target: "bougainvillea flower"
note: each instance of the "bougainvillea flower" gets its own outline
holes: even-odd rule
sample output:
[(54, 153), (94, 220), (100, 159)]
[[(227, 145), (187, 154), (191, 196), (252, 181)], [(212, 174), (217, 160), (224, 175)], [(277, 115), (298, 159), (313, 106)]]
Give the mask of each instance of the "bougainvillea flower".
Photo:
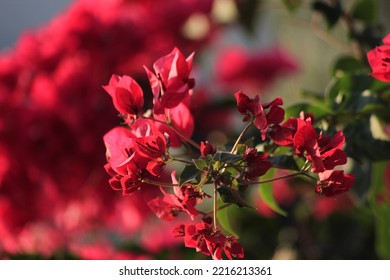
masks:
[(144, 102), (144, 98), (142, 89), (134, 79), (126, 75), (120, 76), (116, 75), (112, 75), (108, 85), (102, 87), (110, 94), (112, 98), (114, 106), (123, 116), (127, 116), (127, 114), (131, 118), (139, 114), (143, 106)]
[(180, 212), (184, 212), (188, 214), (191, 218), (193, 220), (195, 216), (199, 214), (195, 207), (198, 198), (201, 199), (202, 195), (197, 191), (190, 187), (184, 186), (176, 189), (174, 194), (166, 193), (162, 188), (161, 191), (164, 196), (155, 198), (148, 202), (148, 205), (152, 211), (156, 214), (156, 216), (165, 221), (172, 221)]
[(250, 181), (263, 175), (272, 167), (272, 163), (271, 162), (267, 160), (268, 155), (266, 154), (260, 153), (254, 148), (247, 148), (247, 149), (244, 155), (244, 159), (246, 160), (247, 166), (244, 176), (245, 180)]
[(195, 225), (179, 225), (174, 229), (174, 233), (176, 237), (184, 237), (185, 246), (191, 248), (195, 248), (197, 252), (200, 252), (208, 256), (212, 256), (213, 259), (218, 260), (222, 260), (222, 252), (225, 252), (225, 254), (229, 259), (236, 258), (244, 258), (244, 252), (242, 246), (238, 243), (236, 238), (230, 236), (226, 236), (216, 229), (212, 228), (212, 219), (209, 217), (205, 217), (201, 222)]
[(293, 143), (294, 141), (294, 136), (297, 131), (301, 128), (307, 125), (307, 122), (314, 123), (314, 118), (312, 114), (307, 114), (302, 111), (299, 118), (294, 117), (290, 117), (288, 120), (281, 124), (276, 125), (276, 124), (271, 127), (268, 131), (268, 136), (273, 140), (275, 144), (282, 146), (289, 146), (294, 147)]
[(183, 101), (184, 98), (188, 95), (190, 90), (194, 87), (195, 82), (194, 79), (189, 77), (192, 67), (194, 52), (189, 57), (185, 58), (178, 48), (174, 48), (171, 53), (159, 59), (154, 63), (153, 67), (155, 74), (149, 70), (145, 65), (144, 67), (148, 76), (154, 97), (154, 113), (158, 114), (162, 114), (165, 108), (173, 108)]
[(318, 140), (319, 145), (320, 149), (320, 152), (323, 157), (332, 156), (336, 150), (340, 150), (342, 149), (344, 144), (345, 144), (345, 137), (342, 131), (338, 131), (333, 137), (328, 136), (324, 136), (321, 134)]
[(126, 164), (131, 160), (134, 155), (134, 150), (135, 150), (133, 141), (134, 135), (129, 129), (122, 127), (115, 127), (104, 135), (103, 139), (106, 147), (106, 157), (108, 162), (110, 166), (115, 172), (123, 175), (127, 174)]
[[(204, 197), (208, 196), (207, 194), (189, 186), (185, 185), (180, 187), (176, 186), (173, 187), (174, 192), (173, 194), (165, 192), (164, 188), (160, 188), (160, 189), (164, 196), (155, 198), (148, 202), (148, 205), (152, 211), (156, 214), (156, 216), (165, 221), (170, 221), (177, 217), (180, 212), (184, 212), (188, 214), (193, 221), (193, 218), (200, 213), (195, 209), (196, 204), (202, 201)], [(174, 170), (171, 174), (172, 182), (174, 185), (178, 185), (178, 182), (176, 178), (176, 173)]]
[(263, 140), (266, 138), (266, 134), (269, 128), (282, 122), (284, 118), (284, 109), (278, 106), (284, 104), (280, 96), (276, 98), (270, 102), (261, 105), (259, 102), (259, 96), (254, 97), (256, 98), (251, 98), (241, 91), (234, 94), (237, 102), (237, 108), (240, 113), (244, 116), (243, 121), (245, 122), (253, 118), (253, 124), (261, 131), (261, 135)]
[(153, 121), (144, 119), (136, 119), (130, 129), (123, 127), (117, 127), (108, 132), (104, 137), (104, 141), (106, 146), (106, 155), (108, 163), (105, 167), (108, 174), (112, 177), (109, 181), (111, 187), (115, 190), (122, 190), (123, 194), (129, 195), (141, 188), (145, 179), (149, 177), (158, 177), (164, 168), (166, 159), (167, 141), (166, 137), (155, 127)]
[(272, 139), (275, 144), (282, 146), (293, 146), (293, 138), (296, 131), (296, 118), (291, 118), (284, 123), (280, 125), (273, 126), (268, 132), (268, 136)]
[(390, 33), (383, 40), (385, 45), (379, 46), (372, 50), (368, 52), (367, 57), (370, 65), (372, 69), (371, 75), (375, 78), (381, 81), (386, 82), (390, 82)]
[(167, 142), (166, 139), (163, 134), (158, 131), (154, 131), (153, 135), (143, 137), (133, 138), (134, 144), (135, 142), (136, 151), (140, 156), (145, 157), (150, 159), (154, 159), (163, 157), (166, 153), (167, 146)]
[(319, 136), (312, 124), (312, 117), (308, 115), (302, 114), (300, 118), (292, 117), (283, 124), (273, 126), (268, 132), (268, 134), (275, 143), (282, 146), (288, 146), (293, 147), (297, 155), (305, 157), (312, 165), (312, 171), (317, 173), (332, 169), (336, 166), (345, 164), (347, 161), (347, 155), (342, 149), (345, 142), (344, 134), (340, 131), (336, 133), (333, 137), (323, 135), (322, 132)]
[(153, 121), (144, 119), (138, 119), (131, 128), (134, 133), (136, 137), (133, 140), (135, 148), (135, 155), (133, 161), (134, 164), (130, 167), (133, 167), (132, 172), (138, 172), (141, 170), (145, 170), (150, 174), (158, 177), (162, 171), (165, 165), (166, 159), (167, 161), (166, 152), (168, 147), (169, 139), (168, 135), (161, 133), (155, 125)]
[[(229, 236), (225, 242), (224, 247), (223, 245), (223, 250), (226, 256), (231, 260), (234, 258), (244, 258), (244, 250), (242, 246), (234, 236)], [(222, 259), (222, 258), (221, 254), (217, 255), (215, 253), (215, 258), (218, 259)]]
[(237, 108), (239, 112), (243, 115), (244, 115), (243, 121), (245, 122), (249, 121), (253, 116), (254, 120), (254, 123), (257, 128), (262, 129), (266, 126), (267, 123), (264, 111), (262, 107), (259, 102), (259, 96), (254, 97), (256, 98), (251, 98), (241, 91), (238, 92), (234, 94), (237, 102)]
[(316, 193), (329, 197), (334, 196), (347, 191), (353, 186), (354, 182), (354, 176), (348, 174), (344, 174), (344, 170), (338, 170), (334, 171), (330, 170), (324, 171), (326, 172), (319, 173), (319, 180), (317, 183), (315, 190)]
[(294, 136), (294, 142), (293, 140), (294, 147), (297, 153), (305, 156), (312, 164), (312, 171), (317, 173), (333, 169), (335, 166), (345, 164), (347, 161), (347, 157), (345, 152), (341, 150), (345, 142), (345, 138), (342, 132), (340, 131), (333, 137), (318, 135), (312, 125), (310, 118), (303, 122), (302, 119), (298, 119), (298, 128)]
[(142, 182), (140, 182), (139, 178), (136, 173), (132, 172), (129, 173), (129, 174), (122, 177), (120, 181), (121, 182), (122, 192), (123, 195), (130, 195), (134, 193), (139, 190), (142, 186), (143, 185)]
[(306, 157), (306, 159), (312, 163), (312, 168), (313, 172), (321, 172), (325, 170), (322, 161), (319, 149), (318, 142), (318, 135), (314, 128), (309, 120), (309, 122), (305, 122), (305, 124), (297, 130), (294, 136), (293, 143), (295, 150), (297, 154)]
[[(171, 147), (176, 148), (180, 147), (182, 142), (184, 141), (181, 135), (176, 132), (180, 131), (181, 134), (187, 138), (189, 138), (192, 136), (194, 129), (194, 120), (190, 110), (189, 111), (188, 107), (182, 102), (175, 107), (171, 109), (165, 109), (163, 114), (154, 114), (154, 119), (159, 121), (154, 123), (158, 130), (169, 135), (169, 142)], [(174, 128), (170, 127), (173, 126)]]

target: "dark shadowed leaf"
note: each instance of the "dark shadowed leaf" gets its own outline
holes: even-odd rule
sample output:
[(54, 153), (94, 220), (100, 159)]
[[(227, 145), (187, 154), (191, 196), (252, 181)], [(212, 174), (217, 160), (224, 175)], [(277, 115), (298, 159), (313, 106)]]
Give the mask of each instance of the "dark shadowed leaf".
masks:
[(280, 155), (280, 156), (269, 157), (267, 158), (273, 165), (273, 167), (281, 169), (294, 170), (299, 171), (299, 168), (293, 156), (284, 155)]
[(191, 165), (190, 164), (186, 165), (181, 174), (179, 178), (179, 184), (181, 187), (184, 183), (192, 181), (196, 179), (199, 172), (195, 165)]
[(370, 122), (367, 118), (365, 119), (357, 120), (354, 122), (349, 124), (344, 130), (344, 134), (346, 138), (346, 145), (345, 150), (349, 156), (358, 160), (367, 159), (374, 161), (390, 160), (390, 142), (388, 141), (373, 138), (370, 128)]
[(231, 203), (236, 205), (241, 208), (243, 207), (254, 208), (248, 204), (241, 196), (238, 190), (231, 188), (227, 186), (222, 186), (217, 189), (217, 190), (220, 195), (222, 202), (227, 203)]
[(233, 163), (238, 161), (242, 159), (243, 157), (240, 155), (232, 154), (228, 152), (224, 152), (220, 151), (221, 152), (217, 152), (214, 156), (214, 160), (217, 161), (228, 163)]

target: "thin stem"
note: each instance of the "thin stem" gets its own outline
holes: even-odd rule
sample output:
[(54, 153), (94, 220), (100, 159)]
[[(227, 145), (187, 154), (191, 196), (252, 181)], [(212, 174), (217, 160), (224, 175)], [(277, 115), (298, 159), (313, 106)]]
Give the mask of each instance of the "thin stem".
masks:
[(318, 180), (314, 177), (306, 173), (301, 172), (298, 172), (289, 174), (279, 177), (278, 177), (265, 180), (255, 181), (257, 182), (252, 182), (249, 184), (262, 184), (275, 181), (278, 180), (294, 177), (300, 175), (301, 175), (305, 176), (309, 178), (317, 181)]
[(157, 186), (171, 188), (176, 186), (180, 186), (178, 184), (168, 183), (156, 181), (149, 179), (146, 178), (142, 180), (142, 182)]
[(200, 145), (195, 142), (191, 139), (187, 137), (180, 131), (175, 127), (174, 126), (162, 121), (155, 119), (153, 117), (147, 118), (145, 118), (165, 125), (173, 129), (176, 134), (185, 141), (187, 142), (197, 149), (200, 150)]
[(313, 180), (318, 181), (318, 179), (306, 173), (303, 173), (301, 174)]
[(251, 183), (252, 184), (262, 184), (275, 181), (277, 180), (284, 179), (297, 176), (302, 174), (301, 172), (298, 172), (289, 174), (279, 177), (278, 177), (265, 180), (262, 180)]
[(245, 133), (253, 123), (253, 121), (250, 121), (245, 127), (242, 131), (231, 150), (231, 153), (234, 153), (238, 145), (243, 137)]

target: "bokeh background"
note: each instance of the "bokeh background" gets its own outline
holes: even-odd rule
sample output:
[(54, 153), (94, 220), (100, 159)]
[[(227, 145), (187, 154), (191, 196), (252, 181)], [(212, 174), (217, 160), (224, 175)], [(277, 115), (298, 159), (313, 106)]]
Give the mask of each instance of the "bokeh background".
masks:
[[(196, 121), (194, 140), (199, 141), (206, 139), (224, 146), (242, 129), (240, 116), (234, 112), (233, 92), (242, 89), (252, 95), (260, 94), (265, 101), (279, 94), (288, 106), (304, 100), (302, 90), (323, 94), (334, 74), (331, 67), (342, 54), (356, 56), (356, 45), (348, 36), (348, 26), (342, 22), (329, 29), (322, 15), (312, 9), (314, 1), (250, 0), (146, 0), (52, 1), (0, 0), (0, 258), (109, 259), (191, 259), (204, 257), (183, 247), (181, 240), (170, 236), (173, 225), (158, 220), (145, 204), (156, 190), (143, 191), (132, 197), (125, 197), (110, 188), (104, 168), (105, 152), (102, 136), (120, 122), (109, 97), (101, 88), (113, 73), (131, 75), (151, 94), (141, 65), (148, 65), (177, 46), (188, 56), (194, 50), (196, 55), (194, 74), (197, 81), (192, 110)], [(283, 217), (271, 210), (254, 191), (248, 199), (258, 210), (228, 208), (220, 219), (229, 219), (231, 229), (237, 233), (249, 259), (368, 259), (389, 258), (386, 252), (390, 239), (386, 222), (387, 237), (379, 234), (378, 221), (367, 200), (369, 183), (363, 180), (357, 190), (332, 199), (319, 197), (301, 182), (281, 180), (273, 185), (276, 200), (290, 215)], [(390, 1), (374, 1), (373, 33), (380, 39), (390, 31)], [(340, 1), (346, 11), (354, 6), (357, 0)], [(372, 165), (362, 162), (359, 171), (371, 173)], [(295, 11), (289, 11), (287, 3), (299, 3)], [(388, 140), (383, 129), (378, 129), (376, 135)], [(380, 183), (390, 185), (388, 174)], [(389, 173), (382, 171), (380, 178)]]

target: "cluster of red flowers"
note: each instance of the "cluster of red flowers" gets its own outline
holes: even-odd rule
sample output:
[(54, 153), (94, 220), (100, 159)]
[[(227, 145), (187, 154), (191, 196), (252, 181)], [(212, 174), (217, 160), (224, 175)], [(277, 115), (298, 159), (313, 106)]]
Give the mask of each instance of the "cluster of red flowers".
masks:
[(312, 166), (311, 171), (319, 174), (319, 179), (315, 191), (326, 196), (336, 195), (349, 190), (352, 186), (354, 182), (354, 176), (345, 173), (341, 170), (332, 171), (336, 166), (346, 164), (347, 162), (347, 155), (342, 149), (345, 142), (345, 138), (342, 131), (338, 131), (334, 137), (318, 135), (312, 124), (312, 116), (308, 117), (302, 114), (301, 118), (291, 118), (281, 125), (275, 126), (272, 131), (271, 136), (275, 143), (279, 145), (293, 147), (297, 155), (304, 157)]
[[(104, 137), (107, 150), (106, 154), (108, 162), (106, 169), (111, 176), (110, 185), (115, 190), (122, 190), (123, 194), (129, 195), (142, 188), (146, 188), (152, 185), (164, 185), (164, 182), (159, 181), (165, 165), (172, 158), (168, 153), (168, 147), (179, 148), (182, 141), (187, 142), (192, 133), (193, 119), (187, 106), (191, 90), (194, 85), (194, 79), (190, 77), (192, 65), (193, 54), (186, 58), (176, 47), (171, 53), (157, 60), (154, 64), (154, 73), (145, 67), (152, 90), (154, 103), (152, 117), (146, 117), (142, 114), (143, 94), (141, 89), (135, 80), (127, 76), (120, 77), (113, 75), (108, 86), (103, 86), (111, 96), (115, 107), (129, 126), (129, 128), (117, 127), (108, 132)], [(210, 217), (208, 217), (207, 222), (203, 221), (196, 226), (183, 226), (183, 234), (186, 246), (196, 248), (201, 252), (220, 260), (222, 249), (230, 259), (234, 256), (243, 257), (243, 251), (234, 237), (227, 237), (211, 226)], [(188, 185), (179, 186), (173, 171), (172, 178), (173, 194), (167, 193), (161, 188), (164, 198), (157, 197), (148, 202), (149, 206), (161, 220), (171, 221), (181, 212), (186, 212), (192, 219), (200, 213), (195, 209), (195, 205), (208, 195), (201, 190)], [(207, 142), (202, 142), (200, 149), (203, 158), (215, 152), (214, 148)], [(236, 252), (238, 245), (241, 252)]]
[[(307, 116), (302, 113), (300, 118), (292, 117), (280, 125), (284, 118), (284, 110), (279, 106), (283, 104), (281, 98), (277, 98), (269, 103), (260, 105), (258, 96), (252, 99), (247, 96), (242, 92), (235, 93), (239, 112), (245, 115), (243, 121), (247, 121), (253, 117), (253, 123), (261, 132), (262, 139), (265, 140), (267, 133), (276, 145), (292, 147), (297, 155), (304, 158), (312, 166), (311, 171), (319, 174), (319, 179), (315, 191), (326, 196), (333, 196), (347, 191), (353, 186), (354, 178), (352, 175), (346, 174), (341, 170), (332, 171), (336, 166), (346, 164), (347, 162), (347, 155), (342, 149), (345, 142), (345, 138), (341, 130), (332, 138), (330, 136), (318, 135), (313, 125), (313, 116)], [(258, 171), (262, 168), (256, 168)]]
[(155, 74), (146, 68), (153, 94), (154, 107), (153, 112), (153, 118), (146, 118), (142, 117), (143, 93), (136, 81), (127, 76), (120, 77), (113, 75), (109, 85), (104, 87), (108, 93), (112, 96), (115, 108), (122, 114), (125, 121), (130, 125), (130, 129), (119, 127), (112, 130), (103, 137), (106, 145), (108, 162), (107, 169), (109, 174), (114, 177), (109, 182), (114, 189), (119, 187), (124, 193), (131, 194), (150, 180), (154, 180), (159, 177), (169, 156), (167, 152), (168, 145), (176, 148), (181, 145), (181, 137), (191, 137), (193, 120), (188, 108), (184, 101), (193, 86), (194, 80), (189, 77), (192, 66), (192, 55), (186, 59), (176, 47), (170, 54), (161, 58), (154, 63)]
[[(345, 139), (341, 130), (333, 137), (318, 134), (312, 124), (312, 116), (307, 116), (302, 113), (300, 118), (291, 118), (282, 124), (284, 117), (283, 100), (279, 97), (268, 103), (260, 104), (258, 95), (252, 99), (241, 91), (235, 94), (238, 111), (244, 116), (243, 121), (248, 123), (229, 153), (214, 147), (207, 141), (198, 144), (191, 140), (193, 119), (188, 107), (191, 102), (192, 92), (195, 82), (191, 75), (193, 53), (187, 58), (175, 47), (171, 53), (158, 59), (154, 64), (154, 73), (144, 66), (153, 94), (153, 108), (143, 111), (144, 95), (136, 81), (130, 77), (113, 75), (108, 86), (103, 86), (112, 98), (114, 105), (124, 120), (126, 126), (114, 128), (104, 136), (107, 161), (106, 170), (112, 176), (110, 183), (113, 190), (122, 190), (123, 194), (130, 195), (139, 190), (159, 186), (164, 197), (155, 197), (147, 204), (160, 219), (171, 222), (182, 212), (187, 214), (193, 220), (199, 215), (204, 216), (198, 224), (182, 224), (174, 229), (174, 235), (184, 237), (184, 245), (215, 259), (222, 259), (222, 251), (229, 259), (233, 257), (244, 258), (243, 249), (235, 237), (223, 234), (217, 225), (216, 216), (217, 209), (216, 204), (218, 192), (228, 197), (226, 202), (244, 206), (245, 202), (238, 191), (239, 186), (246, 186), (253, 184), (273, 166), (266, 153), (260, 152), (255, 148), (240, 143), (245, 132), (252, 124), (260, 131), (262, 141), (269, 139), (276, 145), (290, 147), (296, 157), (306, 160), (300, 172), (293, 175), (306, 175), (311, 178), (307, 173), (311, 166), (311, 172), (318, 174), (319, 179), (314, 192), (328, 196), (333, 196), (349, 190), (353, 186), (354, 177), (334, 168), (347, 162), (346, 154), (342, 149)], [(183, 143), (190, 144), (198, 150), (198, 157), (191, 160), (178, 158), (171, 152), (171, 148), (180, 148)], [(171, 179), (164, 179), (164, 171), (167, 164), (175, 161), (186, 163), (185, 167), (177, 180), (176, 172), (172, 172)], [(195, 206), (206, 198), (214, 197), (213, 218), (197, 210)], [(214, 196), (208, 195), (203, 188), (207, 184), (214, 184)], [(173, 188), (173, 193), (165, 192), (164, 187)], [(191, 149), (187, 151), (186, 157), (194, 153)]]
[[(182, 28), (186, 21), (195, 13), (202, 13), (208, 19), (213, 1), (177, 0), (160, 1), (108, 0), (95, 1), (81, 0), (75, 2), (69, 9), (42, 28), (24, 35), (12, 51), (2, 54), (0, 58), (0, 217), (0, 258), (9, 254), (34, 253), (50, 256), (58, 252), (66, 251), (84, 258), (94, 258), (93, 250), (83, 250), (84, 246), (96, 245), (109, 232), (119, 236), (120, 240), (133, 238), (134, 233), (138, 232), (141, 224), (149, 223), (152, 214), (141, 200), (148, 193), (143, 193), (129, 200), (119, 197), (106, 188), (106, 179), (101, 167), (104, 163), (104, 146), (100, 140), (106, 131), (118, 121), (101, 86), (102, 81), (107, 81), (112, 72), (127, 73), (138, 76), (141, 71), (136, 65), (148, 64), (157, 56), (170, 50), (175, 44), (184, 49), (197, 49), (209, 40), (208, 36), (198, 40), (190, 40), (183, 35)], [(163, 149), (166, 139), (163, 132), (157, 137), (145, 121), (134, 134), (144, 136), (132, 146), (140, 157), (153, 156), (155, 160), (146, 167), (152, 173), (156, 173), (159, 166), (159, 155), (149, 145), (156, 141), (156, 149)], [(114, 77), (110, 84), (118, 88), (131, 88), (132, 96), (120, 90), (112, 92), (116, 108), (123, 114), (129, 115), (142, 106), (139, 87), (130, 80)], [(122, 98), (135, 98), (124, 103), (132, 103), (131, 109), (123, 106)], [(107, 240), (103, 243), (106, 253), (115, 249), (107, 250), (108, 245), (113, 246), (113, 242)], [(133, 178), (120, 179), (129, 185)], [(172, 117), (172, 121), (182, 123), (181, 119)], [(170, 114), (180, 114), (185, 108)], [(122, 168), (113, 164), (115, 171)], [(85, 236), (94, 237), (87, 240)], [(175, 141), (172, 135), (171, 144)]]

